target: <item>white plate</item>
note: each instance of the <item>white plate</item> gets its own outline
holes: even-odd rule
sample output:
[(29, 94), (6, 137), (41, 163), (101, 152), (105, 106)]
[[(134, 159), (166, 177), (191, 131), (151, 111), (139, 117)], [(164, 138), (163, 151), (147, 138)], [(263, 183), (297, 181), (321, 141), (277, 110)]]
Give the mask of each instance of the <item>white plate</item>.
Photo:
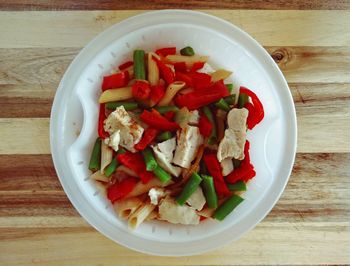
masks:
[[(150, 254), (175, 256), (196, 254), (216, 248), (231, 241), (236, 240), (262, 220), (278, 200), (289, 178), (295, 157), (297, 136), (295, 111), (292, 98), (287, 84), (281, 72), (269, 55), (258, 43), (242, 30), (223, 20), (203, 13), (179, 10), (166, 10), (146, 13), (128, 19), (111, 27), (99, 35), (82, 50), (68, 68), (58, 88), (52, 109), (50, 131), (52, 156), (57, 173), (64, 189), (71, 202), (83, 217), (100, 232), (111, 239), (132, 249)], [(244, 195), (245, 201), (240, 205), (222, 222), (207, 220), (196, 226), (187, 226), (173, 225), (162, 222), (146, 222), (133, 232), (128, 230), (126, 223), (116, 216), (111, 205), (106, 198), (98, 194), (93, 182), (89, 178), (88, 163), (92, 146), (97, 135), (96, 131), (98, 115), (98, 100), (102, 78), (120, 63), (132, 58), (132, 51), (136, 48), (142, 48), (148, 51), (167, 46), (175, 46), (179, 48), (191, 45), (197, 53), (211, 56), (209, 62), (212, 66), (234, 70), (234, 83), (245, 86), (257, 93), (265, 108), (265, 119), (247, 135), (251, 143), (251, 159), (256, 169), (257, 175), (248, 185), (248, 190)]]

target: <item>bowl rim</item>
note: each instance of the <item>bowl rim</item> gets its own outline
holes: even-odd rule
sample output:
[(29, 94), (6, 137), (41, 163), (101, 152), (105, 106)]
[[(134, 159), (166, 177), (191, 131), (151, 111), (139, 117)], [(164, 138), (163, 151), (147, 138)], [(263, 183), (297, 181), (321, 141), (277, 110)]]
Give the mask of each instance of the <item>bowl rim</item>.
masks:
[[(97, 230), (107, 237), (114, 241), (131, 249), (148, 254), (164, 256), (181, 256), (194, 255), (218, 248), (228, 243), (236, 240), (256, 226), (272, 209), (282, 194), (289, 179), (293, 167), (296, 154), (297, 142), (297, 124), (295, 108), (292, 96), (287, 83), (280, 69), (267, 52), (258, 42), (245, 32), (236, 26), (218, 17), (201, 12), (186, 10), (178, 10), (168, 10), (152, 11), (133, 16), (113, 25), (99, 34), (83, 48), (71, 63), (67, 69), (57, 89), (51, 111), (50, 122), (50, 144), (53, 161), (58, 177), (67, 196), (75, 208), (84, 219)], [(69, 87), (75, 84), (81, 72), (88, 63), (102, 47), (99, 43), (99, 39), (104, 39), (118, 28), (131, 23), (136, 23), (141, 20), (149, 21), (151, 17), (160, 16), (194, 16), (200, 19), (208, 20), (221, 26), (234, 31), (253, 45), (260, 57), (268, 64), (267, 67), (276, 74), (276, 77), (283, 88), (284, 97), (289, 104), (287, 113), (289, 116), (292, 127), (292, 132), (289, 132), (291, 137), (289, 148), (290, 153), (287, 158), (289, 167), (283, 170), (285, 178), (277, 180), (271, 184), (271, 189), (272, 193), (265, 197), (252, 209), (257, 211), (253, 213), (251, 212), (246, 215), (245, 220), (254, 222), (248, 222), (244, 223), (241, 232), (233, 236), (224, 233), (232, 227), (227, 229), (215, 236), (208, 237), (207, 241), (200, 242), (208, 242), (200, 246), (197, 241), (188, 241), (179, 249), (179, 243), (160, 243), (159, 241), (142, 239), (137, 236), (120, 231), (121, 239), (110, 236), (107, 229), (109, 225), (102, 218), (91, 212), (89, 208), (89, 204), (82, 194), (74, 188), (74, 182), (69, 182), (63, 177), (68, 175), (67, 170), (61, 165), (68, 165), (67, 159), (62, 151), (63, 147), (59, 143), (63, 140), (63, 136), (58, 134), (63, 116), (54, 115), (65, 109), (64, 99), (67, 99), (69, 91), (64, 89), (64, 87)], [(137, 25), (143, 27), (152, 26), (147, 24)], [(215, 238), (220, 238), (220, 242), (212, 240)], [(148, 241), (148, 245), (144, 245), (144, 241)], [(261, 207), (257, 209), (258, 205)]]

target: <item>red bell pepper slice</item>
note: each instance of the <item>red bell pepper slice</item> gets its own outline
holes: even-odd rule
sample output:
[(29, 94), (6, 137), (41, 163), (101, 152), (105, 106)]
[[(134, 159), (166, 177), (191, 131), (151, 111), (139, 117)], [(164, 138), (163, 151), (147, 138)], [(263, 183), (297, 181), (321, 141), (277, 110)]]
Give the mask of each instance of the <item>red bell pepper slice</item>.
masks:
[(156, 62), (159, 69), (161, 75), (168, 85), (169, 84), (175, 81), (175, 75), (173, 71), (164, 63), (158, 59), (154, 57), (153, 58)]
[(159, 132), (158, 130), (150, 127), (145, 130), (141, 139), (134, 147), (138, 150), (144, 150), (155, 138)]
[(132, 61), (128, 61), (118, 66), (118, 69), (122, 71), (123, 70), (131, 66), (133, 66), (133, 62)]
[(252, 129), (255, 125), (256, 118), (255, 109), (252, 103), (248, 102), (243, 106), (248, 110), (247, 125), (248, 129)]
[(137, 183), (137, 179), (133, 177), (128, 176), (121, 181), (112, 185), (108, 187), (107, 192), (107, 196), (109, 200), (113, 203), (116, 201), (124, 198), (133, 190)]
[(254, 106), (254, 115), (255, 116), (251, 117), (251, 128), (247, 127), (250, 129), (251, 129), (256, 125), (261, 122), (264, 117), (264, 110), (263, 106), (261, 102), (255, 93), (248, 89), (244, 87), (240, 87), (240, 93), (242, 93), (248, 95), (251, 99)]
[(173, 120), (175, 116), (175, 112), (173, 111), (169, 111), (165, 113), (164, 116), (164, 117), (170, 121), (172, 121)]
[(197, 90), (186, 94), (176, 96), (175, 101), (176, 105), (180, 107), (186, 107), (190, 110), (194, 110), (220, 100), (220, 99), (229, 95), (229, 92), (226, 87), (222, 79), (213, 84), (209, 87), (201, 90)]
[(205, 63), (206, 62), (195, 62), (192, 66), (190, 70), (190, 72), (194, 72), (198, 70), (202, 69)]
[(185, 62), (177, 62), (173, 64), (176, 71), (186, 72), (187, 71), (187, 67)]
[(210, 75), (205, 73), (194, 72), (189, 74), (192, 79), (193, 83), (193, 88), (196, 89), (200, 89), (207, 88), (211, 86), (211, 77)]
[(140, 80), (136, 80), (134, 84), (132, 86), (132, 93), (133, 97), (137, 100), (141, 100), (142, 101), (148, 99), (150, 95), (151, 89), (150, 85), (148, 82)]
[(212, 131), (213, 127), (213, 126), (209, 120), (206, 115), (202, 114), (200, 117), (198, 126), (199, 128), (200, 133), (205, 137), (209, 137)]
[(219, 197), (224, 197), (230, 195), (231, 195), (231, 193), (228, 188), (223, 178), (221, 166), (217, 158), (216, 154), (210, 153), (212, 154), (206, 154), (202, 157), (208, 170), (211, 176), (213, 177), (215, 189)]
[(160, 83), (154, 86), (151, 86), (151, 95), (150, 97), (152, 105), (150, 106), (153, 106), (157, 104), (164, 96), (165, 92), (165, 87), (163, 83)]
[(188, 74), (178, 71), (176, 71), (175, 76), (175, 80), (177, 81), (181, 81), (185, 82), (187, 87), (192, 87), (193, 85), (192, 79)]
[(129, 78), (129, 73), (128, 71), (124, 71), (122, 72), (118, 72), (118, 73), (103, 77), (102, 87), (102, 91), (103, 91), (114, 88), (118, 88), (126, 86), (128, 84), (130, 77)]
[(99, 113), (98, 124), (98, 134), (100, 138), (104, 139), (110, 136), (109, 135), (104, 129), (104, 120), (106, 119), (105, 108), (105, 104), (103, 103), (101, 104), (100, 105)]
[(175, 55), (176, 53), (176, 47), (164, 47), (166, 48), (161, 48), (156, 50), (155, 53), (159, 55), (164, 56), (164, 57), (168, 55)]
[(143, 184), (144, 183), (148, 183), (153, 177), (154, 179), (154, 175), (153, 173), (146, 170), (146, 166), (142, 156), (140, 153), (136, 153), (126, 152), (127, 153), (117, 155), (117, 159), (119, 162), (135, 172), (140, 178)]
[(157, 111), (154, 108), (150, 111), (144, 110), (142, 114), (140, 116), (141, 120), (148, 124), (150, 126), (156, 129), (163, 131), (174, 131), (178, 129), (179, 129), (179, 125), (177, 123), (169, 121), (168, 119), (163, 116)]
[(245, 158), (244, 159), (239, 167), (235, 169), (226, 177), (226, 181), (230, 183), (235, 183), (238, 181), (242, 180), (246, 182), (251, 179), (256, 175), (256, 173), (253, 166), (250, 161), (250, 157), (249, 152), (250, 145), (249, 141), (246, 141), (244, 149)]

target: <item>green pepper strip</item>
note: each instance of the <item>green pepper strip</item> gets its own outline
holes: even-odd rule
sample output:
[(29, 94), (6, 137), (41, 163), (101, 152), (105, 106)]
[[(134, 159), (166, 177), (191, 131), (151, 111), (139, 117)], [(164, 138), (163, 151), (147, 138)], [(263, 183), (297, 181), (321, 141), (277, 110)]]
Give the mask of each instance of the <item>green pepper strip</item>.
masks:
[(203, 112), (207, 117), (208, 119), (212, 124), (213, 126), (213, 128), (209, 137), (208, 142), (211, 146), (211, 144), (215, 144), (217, 139), (217, 130), (216, 125), (213, 114), (212, 113), (209, 107), (206, 106), (202, 108)]
[(167, 173), (164, 169), (157, 165), (157, 166), (153, 171), (153, 172), (157, 177), (160, 181), (164, 183), (169, 181), (171, 178), (170, 174)]
[(241, 180), (233, 184), (231, 184), (227, 183), (227, 187), (228, 187), (230, 191), (246, 191), (246, 185), (244, 181)]
[(161, 142), (171, 139), (173, 136), (171, 132), (169, 131), (165, 131), (158, 135), (156, 139)]
[(203, 190), (206, 200), (207, 204), (209, 208), (217, 208), (218, 204), (218, 200), (214, 185), (213, 178), (212, 176), (204, 175), (202, 175), (203, 182), (202, 184)]
[(248, 95), (244, 94), (245, 93), (241, 93), (239, 94), (238, 103), (238, 108), (243, 108), (244, 106), (248, 101)]
[(233, 95), (227, 96), (224, 98), (225, 102), (229, 105), (233, 105), (235, 102), (235, 97), (236, 99), (235, 94), (231, 94)]
[(196, 190), (201, 182), (202, 180), (202, 179), (197, 173), (193, 173), (186, 184), (181, 193), (176, 199), (177, 203), (180, 205), (184, 205), (185, 203)]
[(237, 207), (244, 199), (237, 195), (233, 195), (223, 203), (215, 212), (213, 216), (216, 219), (220, 221), (221, 221)]
[(135, 102), (125, 102), (119, 101), (121, 102), (109, 102), (105, 105), (107, 109), (114, 110), (118, 107), (123, 106), (124, 106), (124, 109), (128, 111), (133, 110), (138, 108), (138, 104)]
[(232, 92), (233, 88), (233, 84), (232, 83), (230, 84), (225, 84), (225, 85), (230, 93)]
[(177, 106), (173, 105), (169, 106), (158, 106), (153, 109), (156, 109), (160, 114), (164, 114), (170, 111), (171, 111), (175, 112), (179, 110), (179, 108)]
[(145, 62), (145, 52), (142, 50), (135, 50), (133, 55), (134, 67), (134, 73), (135, 79), (139, 79), (144, 80), (146, 79)]
[(226, 101), (223, 98), (221, 99), (215, 103), (215, 106), (224, 111), (228, 112), (230, 109), (230, 108)]
[(180, 54), (182, 55), (189, 56), (193, 56), (195, 53), (193, 48), (189, 46), (185, 47), (180, 50)]
[(101, 138), (98, 137), (95, 142), (90, 159), (89, 165), (89, 169), (92, 171), (96, 171), (100, 169), (101, 159)]
[(154, 171), (158, 165), (156, 161), (150, 148), (147, 148), (142, 151), (142, 152), (146, 166), (146, 170), (149, 171)]

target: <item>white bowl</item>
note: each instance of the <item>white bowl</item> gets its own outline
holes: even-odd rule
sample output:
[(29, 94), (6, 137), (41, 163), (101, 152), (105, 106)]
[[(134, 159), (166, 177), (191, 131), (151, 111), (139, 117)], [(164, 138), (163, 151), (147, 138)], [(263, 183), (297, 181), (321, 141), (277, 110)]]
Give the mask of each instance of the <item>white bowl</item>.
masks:
[[(288, 86), (280, 70), (265, 50), (249, 35), (233, 25), (221, 19), (199, 12), (179, 10), (164, 10), (145, 13), (128, 19), (111, 27), (99, 35), (84, 48), (69, 66), (58, 88), (52, 109), (50, 131), (52, 156), (56, 170), (65, 192), (76, 209), (88, 222), (104, 235), (117, 242), (132, 249), (150, 254), (178, 256), (196, 254), (211, 250), (237, 239), (252, 228), (268, 214), (282, 193), (290, 175), (295, 156), (297, 135), (295, 110)], [(142, 48), (148, 51), (167, 46), (174, 46), (181, 48), (188, 45), (192, 46), (197, 53), (210, 56), (209, 63), (214, 66), (233, 70), (234, 74), (233, 82), (247, 87), (257, 93), (264, 106), (266, 115), (262, 123), (247, 134), (251, 144), (251, 159), (256, 169), (257, 175), (248, 185), (248, 190), (244, 195), (245, 201), (240, 205), (223, 221), (206, 220), (197, 226), (184, 226), (155, 221), (142, 224), (136, 231), (129, 231), (125, 221), (119, 219), (114, 212), (112, 206), (104, 196), (98, 194), (95, 186), (89, 177), (88, 163), (92, 146), (97, 135), (98, 99), (102, 78), (121, 63), (132, 58), (132, 51), (136, 48)]]

